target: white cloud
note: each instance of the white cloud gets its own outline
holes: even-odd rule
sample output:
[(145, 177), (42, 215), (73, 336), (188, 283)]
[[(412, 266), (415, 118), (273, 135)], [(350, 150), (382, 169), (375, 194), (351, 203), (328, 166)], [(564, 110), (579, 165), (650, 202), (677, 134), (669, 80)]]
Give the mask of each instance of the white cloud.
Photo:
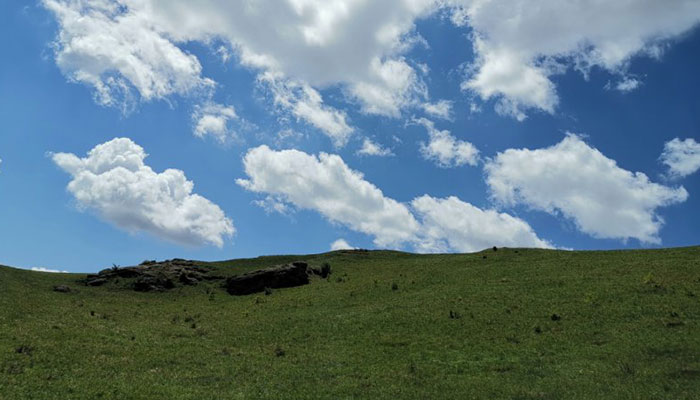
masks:
[(438, 8), (435, 0), (397, 0), (377, 2), (350, 0), (321, 1), (317, 0), (265, 0), (253, 2), (166, 0), (42, 0), (45, 7), (53, 12), (60, 25), (56, 46), (56, 61), (66, 77), (93, 86), (99, 103), (112, 105), (135, 89), (146, 100), (164, 98), (172, 94), (185, 95), (202, 90), (209, 91), (215, 86), (213, 81), (201, 76), (202, 69), (197, 57), (182, 50), (181, 45), (191, 42), (220, 42), (215, 51), (226, 61), (232, 52), (240, 63), (264, 73), (274, 73), (302, 86), (302, 90), (292, 93), (302, 98), (291, 102), (295, 114), (323, 130), (330, 125), (342, 126), (339, 115), (322, 106), (317, 90), (338, 84), (359, 103), (364, 112), (397, 117), (403, 108), (425, 97), (425, 89), (413, 68), (400, 56), (415, 44), (424, 42), (414, 31), (414, 21)]
[(617, 238), (622, 239), (635, 238), (648, 243), (660, 243), (658, 233), (664, 221), (656, 213), (657, 208), (685, 201), (689, 195), (683, 187), (673, 188), (650, 182), (646, 175), (640, 172), (634, 173), (620, 168), (615, 161), (606, 157), (596, 149), (589, 146), (576, 135), (571, 134), (554, 146), (537, 150), (521, 149), (510, 149), (498, 154), (485, 165), (487, 181), (494, 199), (506, 205), (525, 204), (533, 208), (553, 214), (560, 213), (573, 220), (581, 231), (598, 238)]
[(530, 226), (523, 220), (504, 213), (500, 213), (494, 210), (483, 210), (452, 196), (444, 199), (439, 199), (424, 195), (413, 200), (411, 204), (422, 222), (422, 240), (418, 246), (418, 250), (430, 252), (443, 252), (451, 249), (462, 252), (470, 252), (482, 250), (491, 246), (552, 248), (551, 244), (539, 238)]
[(349, 93), (360, 101), (363, 113), (380, 115), (390, 117), (399, 117), (402, 109), (410, 105), (417, 104), (420, 100), (428, 97), (426, 85), (417, 77), (415, 71), (402, 59), (381, 61), (377, 58), (370, 63), (371, 80), (356, 82), (350, 85)]
[(479, 158), (479, 152), (477, 148), (469, 142), (458, 140), (446, 130), (439, 130), (435, 127), (433, 122), (424, 118), (419, 118), (415, 122), (422, 125), (427, 129), (430, 139), (428, 143), (421, 143), (421, 153), (425, 159), (434, 161), (438, 166), (445, 168), (455, 167), (467, 164), (474, 166), (477, 165)]
[(324, 104), (321, 96), (317, 91), (307, 84), (283, 78), (271, 73), (260, 74), (258, 79), (271, 90), (276, 105), (290, 112), (298, 119), (303, 119), (321, 131), (330, 138), (336, 147), (344, 147), (354, 130), (346, 121), (347, 115), (343, 112)]
[(347, 226), (354, 230), (373, 236), (376, 245), (382, 247), (394, 247), (413, 237), (418, 228), (417, 223), (406, 206), (392, 199), (385, 197), (377, 187), (363, 179), (361, 174), (350, 169), (339, 156), (322, 153), (317, 157), (297, 150), (274, 151), (264, 145), (248, 151), (244, 158), (244, 167), (249, 179), (240, 179), (236, 182), (247, 190), (279, 197), (299, 208), (317, 211), (331, 221)]
[(591, 67), (597, 66), (616, 74), (623, 74), (630, 59), (635, 55), (646, 54), (656, 57), (660, 55), (660, 43), (688, 31), (700, 21), (700, 2), (693, 0), (682, 0), (661, 2), (656, 0), (616, 1), (585, 0), (580, 1), (542, 0), (535, 4), (526, 0), (449, 0), (454, 7), (453, 21), (460, 25), (469, 25), (473, 30), (473, 44), (479, 60), (473, 65), (473, 73), (463, 84), (463, 88), (475, 92), (483, 99), (498, 98), (498, 112), (523, 120), (528, 107), (552, 113), (558, 104), (558, 96), (550, 77), (573, 67), (587, 74)]
[(423, 110), (429, 115), (435, 117), (444, 119), (449, 120), (452, 118), (452, 111), (453, 105), (452, 101), (444, 100), (444, 99), (434, 103), (423, 103), (422, 106)]
[(696, 142), (692, 137), (681, 141), (678, 137), (672, 140), (665, 143), (663, 152), (660, 159), (669, 169), (669, 176), (679, 178), (692, 174), (700, 169), (700, 143)]
[(379, 144), (374, 142), (368, 138), (364, 138), (362, 147), (357, 152), (358, 155), (375, 156), (392, 156), (393, 154), (391, 150), (382, 146)]
[[(317, 211), (331, 221), (342, 224), (358, 232), (374, 236), (376, 246), (397, 248), (408, 244), (418, 251), (426, 252), (447, 251), (472, 251), (495, 245), (503, 246), (552, 247), (549, 243), (538, 238), (526, 222), (511, 216), (491, 210), (482, 210), (456, 198), (436, 199), (426, 195), (413, 200), (410, 204), (416, 214), (407, 205), (385, 196), (376, 186), (365, 180), (361, 174), (350, 169), (339, 156), (322, 153), (317, 157), (295, 150), (273, 151), (264, 145), (250, 150), (244, 158), (245, 171), (250, 179), (238, 179), (237, 183), (248, 190), (291, 203), (295, 207)], [(421, 219), (420, 224), (415, 216)]]
[(641, 85), (641, 81), (634, 78), (629, 77), (625, 77), (625, 78), (618, 82), (615, 87), (619, 91), (625, 93), (630, 92), (636, 89)]
[(94, 88), (96, 101), (104, 105), (122, 107), (126, 112), (135, 98), (131, 91), (136, 90), (143, 100), (164, 99), (173, 94), (187, 95), (194, 92), (210, 91), (214, 86), (214, 82), (201, 76), (201, 66), (196, 57), (181, 50), (170, 38), (168, 34), (157, 27), (147, 13), (147, 7), (139, 1), (117, 2), (102, 0), (86, 1), (66, 0), (42, 0), (45, 7), (54, 13), (60, 26), (59, 34), (55, 42), (55, 56), (57, 65), (70, 80), (90, 85)]
[(344, 250), (349, 250), (356, 249), (348, 243), (345, 239), (340, 238), (335, 241), (331, 244), (330, 249), (331, 251)]
[(267, 214), (278, 213), (286, 216), (291, 214), (295, 211), (294, 207), (285, 202), (284, 200), (274, 196), (267, 196), (263, 199), (255, 201), (252, 203), (264, 209)]
[(32, 267), (31, 270), (34, 271), (40, 272), (55, 273), (68, 273), (68, 271), (62, 270), (51, 269), (43, 267)]
[(143, 163), (146, 156), (144, 149), (127, 138), (115, 138), (88, 151), (87, 157), (81, 158), (69, 153), (56, 153), (52, 155), (53, 161), (73, 178), (66, 188), (75, 198), (80, 208), (96, 212), (105, 221), (130, 232), (145, 231), (163, 239), (194, 246), (210, 244), (222, 247), (224, 238), (233, 235), (234, 229), (232, 222), (217, 205), (197, 194), (192, 194), (193, 185), (180, 170), (168, 169), (159, 174)]
[(229, 121), (239, 119), (233, 106), (226, 106), (214, 103), (209, 103), (204, 105), (196, 107), (192, 116), (194, 123), (194, 134), (201, 138), (208, 135), (212, 136), (222, 143), (229, 137), (235, 136), (235, 133), (230, 126)]

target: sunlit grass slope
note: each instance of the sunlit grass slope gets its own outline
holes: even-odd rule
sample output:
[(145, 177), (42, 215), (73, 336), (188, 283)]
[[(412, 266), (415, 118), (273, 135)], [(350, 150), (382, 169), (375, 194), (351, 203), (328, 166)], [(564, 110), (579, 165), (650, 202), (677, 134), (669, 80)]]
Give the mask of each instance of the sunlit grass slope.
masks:
[[(77, 285), (80, 275), (40, 273), (0, 267), (0, 399), (303, 399), (307, 398), (426, 399), (700, 399), (700, 247), (674, 249), (637, 251), (575, 252), (522, 249), (500, 249), (462, 255), (417, 255), (395, 252), (334, 252), (320, 255), (267, 257), (211, 263), (220, 275), (231, 275), (284, 262), (305, 260), (312, 264), (330, 263), (333, 273), (327, 281), (315, 277), (310, 285), (241, 297), (229, 296), (216, 282), (159, 293), (137, 293), (116, 284), (93, 288)], [(53, 292), (53, 285), (70, 285), (72, 293)]]

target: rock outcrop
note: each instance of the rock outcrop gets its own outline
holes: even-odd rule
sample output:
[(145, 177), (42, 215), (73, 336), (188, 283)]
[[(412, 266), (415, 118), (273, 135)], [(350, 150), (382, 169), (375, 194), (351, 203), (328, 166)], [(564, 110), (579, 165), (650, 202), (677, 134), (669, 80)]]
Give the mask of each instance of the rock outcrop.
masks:
[(292, 263), (263, 269), (228, 278), (225, 287), (229, 294), (234, 295), (246, 295), (254, 293), (262, 292), (267, 288), (271, 289), (292, 287), (304, 285), (309, 283), (309, 273), (313, 273), (308, 267), (307, 262), (294, 262)]
[(173, 259), (160, 262), (152, 261), (147, 261), (138, 266), (109, 268), (101, 271), (97, 274), (88, 275), (84, 282), (88, 286), (101, 286), (111, 281), (122, 279), (127, 280), (129, 286), (137, 291), (160, 291), (172, 289), (180, 285), (197, 285), (200, 281), (223, 279), (222, 277), (209, 275), (210, 269), (200, 266), (194, 261), (179, 259)]

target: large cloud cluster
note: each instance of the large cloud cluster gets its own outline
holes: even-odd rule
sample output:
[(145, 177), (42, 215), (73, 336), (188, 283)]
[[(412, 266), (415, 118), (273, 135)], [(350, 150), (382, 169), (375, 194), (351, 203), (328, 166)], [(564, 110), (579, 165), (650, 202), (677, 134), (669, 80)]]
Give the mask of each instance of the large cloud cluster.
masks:
[(555, 214), (560, 213), (574, 221), (580, 230), (595, 237), (624, 239), (635, 238), (647, 243), (661, 243), (658, 234), (663, 222), (656, 212), (657, 208), (685, 201), (689, 195), (683, 187), (673, 188), (651, 182), (645, 174), (638, 172), (634, 173), (619, 167), (616, 162), (590, 146), (574, 134), (570, 134), (554, 146), (535, 150), (525, 149), (510, 149), (496, 155), (485, 167), (489, 187), (494, 198), (501, 203), (507, 205), (523, 204), (532, 208)]
[(475, 71), (463, 83), (463, 88), (474, 92), (484, 99), (498, 98), (497, 111), (524, 120), (528, 107), (553, 113), (558, 103), (558, 94), (550, 76), (563, 72), (571, 66), (586, 74), (592, 67), (599, 67), (620, 76), (621, 90), (630, 89), (629, 80), (625, 78), (627, 64), (634, 55), (643, 54), (657, 57), (662, 53), (664, 41), (684, 33), (700, 22), (700, 2), (693, 0), (658, 1), (654, 0), (586, 0), (580, 1), (540, 0), (536, 2), (525, 0), (448, 0), (454, 6), (453, 21), (460, 25), (469, 26), (473, 31), (472, 41), (478, 60), (473, 66)]
[(203, 76), (199, 59), (182, 49), (182, 44), (194, 41), (210, 44), (220, 42), (225, 54), (234, 53), (239, 63), (275, 76), (275, 103), (330, 135), (339, 145), (352, 130), (341, 112), (323, 104), (317, 89), (338, 85), (366, 113), (397, 117), (405, 107), (418, 106), (433, 116), (450, 117), (449, 103), (430, 103), (426, 85), (405, 55), (408, 48), (425, 41), (415, 31), (415, 21), (446, 8), (454, 23), (470, 27), (472, 44), (478, 57), (462, 87), (485, 99), (498, 98), (497, 110), (524, 120), (528, 107), (554, 113), (559, 99), (551, 76), (573, 67), (586, 74), (595, 66), (619, 75), (619, 90), (633, 90), (640, 82), (626, 76), (627, 63), (637, 54), (661, 55), (665, 41), (686, 32), (700, 21), (700, 3), (694, 0), (584, 1), (545, 0), (534, 3), (523, 0), (399, 0), (377, 1), (345, 0), (264, 0), (253, 2), (208, 0), (42, 0), (61, 25), (55, 45), (57, 66), (72, 80), (94, 86), (97, 100), (103, 104), (122, 104), (133, 96), (133, 89), (145, 100), (212, 91), (216, 83)]
[(144, 163), (146, 156), (144, 149), (127, 138), (117, 138), (92, 148), (84, 159), (69, 153), (57, 153), (52, 155), (53, 161), (73, 178), (66, 188), (74, 197), (80, 208), (96, 212), (99, 217), (120, 228), (132, 232), (144, 231), (164, 239), (187, 245), (197, 246), (207, 244), (222, 247), (225, 238), (230, 236), (235, 232), (232, 222), (217, 205), (199, 195), (192, 193), (193, 185), (180, 170), (170, 169), (157, 173)]
[(549, 243), (540, 239), (526, 222), (513, 216), (491, 210), (483, 210), (453, 197), (438, 199), (427, 196), (417, 198), (407, 205), (386, 196), (373, 184), (365, 180), (361, 174), (349, 168), (339, 156), (322, 153), (317, 157), (297, 150), (275, 151), (263, 145), (249, 151), (244, 158), (244, 167), (249, 179), (239, 179), (237, 183), (248, 190), (270, 196), (275, 196), (277, 200), (301, 208), (318, 212), (331, 221), (372, 236), (376, 245), (382, 247), (400, 247), (408, 243), (419, 251), (472, 251), (495, 245), (504, 246), (550, 247)]

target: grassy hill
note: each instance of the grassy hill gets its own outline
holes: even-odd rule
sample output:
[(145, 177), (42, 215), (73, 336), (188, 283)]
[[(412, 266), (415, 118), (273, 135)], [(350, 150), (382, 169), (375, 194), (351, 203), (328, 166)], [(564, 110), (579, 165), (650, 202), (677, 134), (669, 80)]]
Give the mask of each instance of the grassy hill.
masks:
[[(635, 251), (575, 252), (526, 249), (501, 249), (461, 255), (418, 255), (396, 252), (334, 252), (317, 255), (264, 257), (204, 264), (217, 268), (217, 274), (231, 275), (284, 262), (304, 260), (311, 264), (330, 263), (333, 272), (329, 279), (314, 278), (309, 285), (247, 296), (230, 296), (215, 282), (158, 293), (138, 293), (114, 283), (97, 288), (76, 284), (81, 275), (43, 273), (0, 267), (0, 399), (244, 399), (366, 398), (465, 399), (700, 399), (700, 247)], [(53, 292), (53, 285), (69, 285), (71, 293)]]

